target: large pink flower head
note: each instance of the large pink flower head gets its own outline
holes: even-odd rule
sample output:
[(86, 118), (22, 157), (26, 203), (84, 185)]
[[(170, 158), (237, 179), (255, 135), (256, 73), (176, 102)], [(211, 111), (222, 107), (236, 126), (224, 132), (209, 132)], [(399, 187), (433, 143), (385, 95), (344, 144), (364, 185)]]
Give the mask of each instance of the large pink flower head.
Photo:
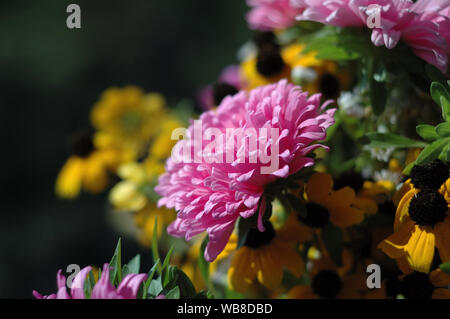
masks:
[(296, 16), (301, 13), (302, 9), (292, 6), (291, 0), (247, 0), (247, 4), (252, 7), (251, 11), (247, 15), (247, 20), (251, 28), (254, 29), (265, 31), (290, 27), (296, 23)]
[[(106, 263), (103, 268), (102, 274), (99, 280), (95, 285), (92, 290), (90, 298), (93, 299), (136, 299), (137, 294), (140, 286), (147, 278), (147, 274), (129, 274), (123, 278), (117, 289), (111, 284), (109, 277), (110, 266)], [(66, 288), (66, 279), (62, 274), (62, 270), (59, 270), (57, 274), (57, 285), (58, 289), (56, 293), (47, 296), (43, 296), (36, 291), (33, 291), (33, 296), (37, 299), (85, 299), (86, 297), (84, 291), (84, 283), (87, 276), (92, 269), (93, 268), (89, 266), (82, 269), (75, 277), (72, 283), (70, 294)]]
[[(339, 27), (360, 26), (366, 26), (372, 29), (371, 41), (377, 46), (385, 46), (390, 49), (395, 47), (400, 39), (411, 46), (416, 55), (446, 73), (448, 66), (448, 56), (450, 52), (450, 20), (449, 16), (450, 0), (419, 0), (415, 2), (407, 0), (293, 0), (293, 4), (305, 10), (296, 19), (301, 20), (311, 20)], [(379, 25), (375, 24), (376, 20), (375, 15), (379, 13)]]
[(312, 143), (326, 139), (326, 129), (334, 123), (334, 109), (324, 110), (331, 101), (320, 104), (320, 93), (310, 96), (299, 87), (282, 80), (277, 83), (259, 87), (249, 92), (242, 91), (235, 95), (226, 97), (217, 109), (205, 112), (187, 130), (186, 138), (177, 142), (166, 165), (166, 173), (161, 176), (158, 185), (155, 189), (162, 197), (158, 204), (178, 210), (177, 218), (168, 228), (169, 234), (189, 240), (194, 236), (206, 231), (209, 235), (209, 241), (205, 251), (205, 259), (212, 262), (225, 246), (239, 217), (247, 218), (258, 212), (258, 230), (264, 231), (262, 216), (265, 210), (265, 200), (263, 195), (266, 187), (273, 182), (296, 173), (304, 167), (314, 165), (314, 160), (307, 156), (311, 151), (324, 145)]

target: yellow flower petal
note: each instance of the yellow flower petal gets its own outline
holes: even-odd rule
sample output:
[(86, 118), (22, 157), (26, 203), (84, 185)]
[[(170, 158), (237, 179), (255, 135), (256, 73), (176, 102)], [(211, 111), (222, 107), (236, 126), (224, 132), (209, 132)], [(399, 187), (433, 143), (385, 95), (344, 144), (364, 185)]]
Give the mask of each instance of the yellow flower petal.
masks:
[(66, 162), (58, 175), (56, 182), (55, 189), (57, 195), (63, 198), (73, 199), (79, 195), (81, 189), (82, 179), (84, 167), (84, 161), (80, 158), (75, 156), (71, 156)]
[(434, 290), (432, 296), (433, 299), (450, 299), (450, 290), (445, 288), (438, 288)]
[(412, 235), (408, 243), (405, 248), (406, 256), (408, 262), (412, 268), (418, 271), (428, 273), (430, 269), (434, 254), (435, 248), (435, 236), (433, 232), (429, 229), (425, 227), (420, 227), (417, 225), (415, 225), (415, 230)]
[(434, 287), (446, 287), (450, 286), (450, 274), (448, 274), (444, 272), (439, 269), (436, 269), (430, 273), (429, 278)]
[(273, 243), (264, 247), (258, 249), (254, 252), (257, 257), (256, 270), (257, 278), (260, 283), (269, 289), (273, 289), (277, 288), (280, 284), (282, 279), (283, 273), (282, 267), (279, 260), (277, 260), (270, 250), (274, 249)]
[(438, 250), (440, 257), (443, 262), (450, 262), (450, 217), (447, 217), (443, 222), (439, 223), (434, 226), (434, 231), (436, 239), (436, 246)]
[(310, 286), (295, 286), (288, 292), (287, 297), (289, 299), (318, 299), (319, 297), (315, 294)]
[(308, 200), (314, 202), (318, 204), (323, 204), (327, 202), (329, 198), (333, 185), (333, 181), (331, 176), (326, 173), (316, 173), (310, 177), (307, 183), (305, 191), (306, 191), (306, 195)]
[(390, 258), (396, 259), (405, 256), (405, 251), (404, 249), (408, 243), (411, 237), (414, 230), (415, 225), (413, 221), (409, 221), (404, 224), (400, 226), (398, 230), (393, 234), (387, 238), (378, 245), (378, 248), (383, 250), (383, 252), (387, 254)]
[(250, 287), (252, 283), (256, 276), (256, 272), (252, 265), (254, 257), (252, 249), (245, 247), (243, 247), (236, 251), (232, 259), (230, 267), (227, 273), (229, 288), (238, 292), (246, 292)]

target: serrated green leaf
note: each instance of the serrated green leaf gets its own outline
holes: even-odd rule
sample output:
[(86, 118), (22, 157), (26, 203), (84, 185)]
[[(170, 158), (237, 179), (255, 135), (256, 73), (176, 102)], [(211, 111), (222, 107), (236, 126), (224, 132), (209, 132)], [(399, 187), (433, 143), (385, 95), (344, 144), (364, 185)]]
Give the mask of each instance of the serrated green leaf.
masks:
[(444, 138), (435, 141), (424, 148), (417, 158), (415, 164), (420, 165), (426, 164), (438, 158), (445, 146), (447, 146), (450, 142), (450, 138)]
[(205, 260), (204, 255), (205, 250), (208, 243), (208, 236), (205, 236), (204, 240), (203, 240), (201, 245), (200, 248), (198, 260), (198, 266), (203, 279), (206, 285), (209, 287), (210, 283), (210, 272), (209, 270), (210, 264)]
[(337, 226), (332, 224), (333, 223), (328, 223), (323, 229), (321, 233), (322, 238), (324, 245), (333, 261), (339, 266), (342, 265), (343, 238), (343, 234), (341, 229)]
[(450, 274), (450, 262), (446, 262), (448, 263), (444, 263), (439, 266), (440, 269), (447, 274)]
[(433, 141), (439, 138), (438, 134), (437, 134), (434, 126), (425, 124), (421, 124), (423, 125), (418, 125), (416, 128), (417, 134), (427, 141)]
[(441, 137), (449, 137), (450, 135), (450, 122), (443, 122), (445, 123), (440, 123), (440, 124), (436, 126), (436, 133)]
[(119, 238), (114, 254), (109, 264), (112, 269), (110, 273), (110, 280), (113, 284), (117, 284), (116, 285), (120, 283), (122, 279), (122, 272), (121, 251), (121, 238)]
[(390, 133), (383, 133), (374, 132), (370, 133), (367, 133), (366, 136), (370, 141), (368, 145), (369, 147), (390, 148), (421, 148), (426, 146), (426, 143), (419, 141), (413, 140), (406, 137), (397, 135)]

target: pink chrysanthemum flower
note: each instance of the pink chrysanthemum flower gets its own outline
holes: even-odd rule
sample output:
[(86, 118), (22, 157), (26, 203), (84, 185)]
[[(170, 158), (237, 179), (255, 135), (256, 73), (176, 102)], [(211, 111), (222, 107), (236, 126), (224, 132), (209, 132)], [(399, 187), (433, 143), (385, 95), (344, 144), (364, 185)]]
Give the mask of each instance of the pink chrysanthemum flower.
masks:
[(300, 14), (303, 11), (297, 7), (292, 6), (291, 0), (247, 0), (247, 4), (252, 7), (251, 11), (247, 15), (247, 20), (251, 28), (254, 29), (265, 31), (290, 27), (296, 23), (296, 16)]
[[(109, 279), (109, 265), (105, 264), (100, 278), (93, 288), (90, 298), (93, 299), (136, 299), (139, 287), (147, 278), (147, 274), (129, 274), (123, 278), (117, 289), (112, 285)], [(84, 288), (84, 282), (88, 274), (93, 268), (89, 266), (82, 269), (74, 278), (71, 289), (69, 294), (66, 288), (66, 279), (62, 274), (62, 270), (59, 270), (57, 274), (57, 285), (58, 289), (56, 293), (47, 296), (43, 296), (35, 290), (33, 292), (33, 296), (37, 299), (85, 299)]]
[[(196, 148), (196, 120), (188, 129), (187, 138), (177, 142), (166, 165), (166, 173), (160, 177), (159, 184), (155, 189), (162, 197), (158, 204), (178, 210), (178, 217), (168, 228), (169, 234), (178, 237), (184, 237), (188, 240), (206, 230), (209, 235), (209, 241), (205, 251), (205, 259), (212, 262), (226, 245), (239, 216), (247, 218), (258, 212), (258, 230), (263, 231), (262, 215), (265, 210), (265, 200), (263, 194), (267, 186), (277, 180), (298, 172), (301, 168), (314, 165), (314, 160), (306, 155), (314, 149), (325, 146), (313, 143), (326, 139), (326, 129), (334, 123), (334, 109), (323, 111), (330, 101), (320, 105), (320, 93), (310, 96), (299, 87), (282, 80), (277, 83), (259, 87), (249, 92), (242, 91), (235, 95), (226, 97), (216, 110), (203, 113), (200, 118), (202, 132), (212, 127), (226, 137), (230, 129), (241, 129), (241, 137), (226, 138), (225, 148), (221, 151), (213, 150), (209, 147), (210, 140), (203, 137), (200, 149)], [(203, 156), (202, 161), (192, 161), (180, 155), (182, 149), (189, 149), (188, 153)], [(268, 161), (264, 155), (268, 155), (279, 164), (273, 170), (267, 169)], [(266, 137), (260, 135), (255, 138), (256, 131), (270, 132)], [(257, 140), (258, 148), (252, 150), (250, 146), (252, 140)], [(229, 153), (233, 154), (232, 161), (223, 160)], [(210, 159), (219, 159), (216, 163)]]
[(394, 48), (400, 39), (411, 46), (416, 55), (446, 73), (448, 69), (448, 56), (450, 52), (450, 20), (449, 16), (450, 0), (419, 0), (415, 2), (407, 0), (293, 0), (293, 4), (305, 10), (296, 19), (301, 20), (311, 20), (339, 27), (360, 26), (369, 26), (368, 21), (377, 9), (380, 13), (380, 26), (372, 26), (372, 33), (371, 40), (377, 46), (385, 46), (389, 49)]

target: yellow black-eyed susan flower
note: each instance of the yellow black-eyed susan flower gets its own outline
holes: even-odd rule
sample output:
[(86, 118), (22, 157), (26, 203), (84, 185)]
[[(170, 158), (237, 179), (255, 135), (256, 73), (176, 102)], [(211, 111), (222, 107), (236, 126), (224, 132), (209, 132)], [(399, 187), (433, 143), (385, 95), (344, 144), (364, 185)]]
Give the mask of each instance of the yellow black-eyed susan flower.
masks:
[(292, 245), (288, 242), (280, 239), (279, 234), (283, 229), (276, 231), (273, 227), (271, 223), (267, 221), (264, 225), (266, 229), (263, 233), (256, 228), (250, 230), (243, 246), (233, 253), (231, 264), (228, 271), (228, 279), (229, 287), (234, 290), (240, 292), (247, 292), (252, 287), (253, 283), (257, 282), (269, 289), (274, 289), (281, 285), (283, 274), (283, 270), (286, 269), (296, 277), (300, 277), (304, 271), (304, 263), (301, 257)]
[(421, 272), (417, 272), (415, 271), (401, 276), (398, 286), (398, 292), (406, 299), (450, 299), (450, 291), (448, 288), (450, 285), (450, 275), (438, 269), (436, 269), (428, 274)]
[(339, 227), (344, 228), (358, 224), (364, 219), (364, 211), (354, 206), (355, 197), (355, 193), (353, 189), (347, 186), (337, 190), (333, 190), (333, 179), (328, 173), (316, 173), (309, 178), (306, 184), (305, 190), (306, 208), (306, 217), (296, 213), (290, 213), (284, 229), (283, 236), (287, 239), (301, 242), (311, 240), (314, 234), (319, 232), (330, 222)]
[(310, 273), (311, 281), (311, 285), (297, 285), (290, 289), (287, 295), (288, 299), (349, 299), (372, 298), (376, 299), (385, 297), (384, 288), (370, 290), (366, 285), (367, 275), (361, 268), (359, 271), (352, 271), (352, 257), (349, 251), (344, 249), (342, 256), (342, 266), (338, 267), (329, 256), (323, 255), (319, 258), (312, 261), (312, 265)]
[(82, 189), (92, 193), (97, 193), (102, 191), (108, 186), (108, 181), (109, 171), (116, 167), (117, 155), (116, 151), (112, 149), (99, 149), (95, 146), (91, 135), (87, 133), (83, 133), (74, 139), (72, 154), (66, 161), (58, 175), (56, 181), (55, 190), (57, 195), (62, 198), (71, 199), (77, 197)]
[(408, 266), (417, 271), (428, 273), (432, 264), (436, 247), (442, 262), (450, 261), (450, 216), (449, 212), (450, 198), (450, 182), (448, 166), (437, 160), (431, 163), (420, 166), (415, 166), (411, 172), (411, 179), (406, 184), (409, 189), (401, 199), (398, 205), (394, 225), (394, 233), (378, 245), (390, 257), (398, 260), (400, 264), (406, 262)]

